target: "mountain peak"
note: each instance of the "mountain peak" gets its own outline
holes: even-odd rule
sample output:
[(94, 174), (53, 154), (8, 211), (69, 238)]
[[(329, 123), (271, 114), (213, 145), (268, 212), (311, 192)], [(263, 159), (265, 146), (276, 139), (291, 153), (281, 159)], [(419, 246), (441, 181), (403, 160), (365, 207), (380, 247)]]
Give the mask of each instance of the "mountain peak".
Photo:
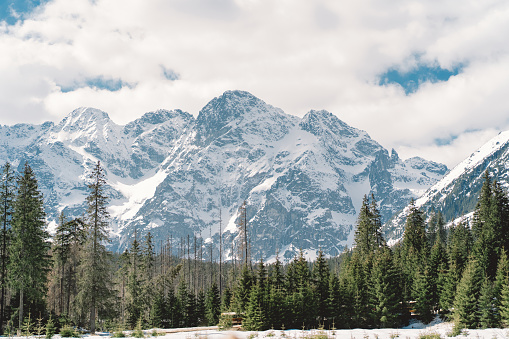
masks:
[(71, 117), (73, 119), (79, 119), (83, 120), (87, 119), (100, 120), (110, 120), (109, 115), (105, 112), (101, 110), (95, 108), (89, 107), (79, 107), (67, 115), (67, 117)]
[(245, 91), (233, 90), (235, 91), (226, 91), (220, 96), (213, 99), (208, 103), (205, 106), (200, 112), (197, 121), (198, 125), (206, 124), (206, 125), (210, 126), (227, 123), (236, 118), (243, 116), (246, 112), (253, 111), (254, 107), (266, 106), (267, 104), (263, 101), (250, 93)]
[(359, 136), (361, 131), (350, 126), (341, 120), (335, 115), (325, 110), (310, 110), (303, 118), (300, 125), (303, 129), (317, 136), (320, 136), (329, 133), (339, 136), (346, 137), (355, 137)]
[(203, 141), (227, 131), (229, 125), (234, 124), (237, 126), (242, 123), (252, 122), (256, 120), (263, 120), (267, 117), (267, 120), (274, 120), (274, 116), (280, 117), (286, 116), (284, 112), (280, 109), (272, 106), (248, 92), (244, 91), (235, 90), (225, 92), (220, 96), (213, 99), (200, 111), (196, 121), (198, 138)]
[(70, 113), (62, 120), (58, 126), (63, 130), (79, 128), (83, 129), (93, 124), (96, 125), (103, 125), (106, 123), (111, 121), (109, 115), (105, 112), (101, 110), (89, 107), (81, 107), (74, 110)]

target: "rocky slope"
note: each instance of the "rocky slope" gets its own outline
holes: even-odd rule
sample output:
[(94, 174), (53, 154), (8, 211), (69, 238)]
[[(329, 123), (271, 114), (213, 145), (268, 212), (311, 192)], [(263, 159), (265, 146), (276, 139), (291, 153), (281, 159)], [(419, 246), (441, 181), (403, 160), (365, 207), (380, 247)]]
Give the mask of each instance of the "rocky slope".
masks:
[[(500, 133), (476, 151), (450, 171), (439, 181), (431, 187), (420, 197), (415, 201), (415, 205), (428, 215), (437, 211), (441, 211), (446, 222), (451, 222), (469, 218), (475, 207), (484, 181), (483, 174), (487, 169), (492, 177), (500, 183), (506, 190), (509, 186), (509, 131)], [(408, 211), (408, 207), (397, 214), (384, 225), (384, 232), (387, 238), (394, 242), (401, 238), (404, 230), (404, 224)]]
[(107, 173), (113, 240), (111, 246), (118, 251), (128, 246), (135, 231), (144, 234), (150, 230), (158, 244), (170, 238), (178, 242), (181, 237), (198, 235), (217, 245), (220, 227), (223, 233), (227, 257), (236, 256), (238, 239), (236, 223), (239, 206), (246, 200), (249, 238), (253, 258), (269, 258), (278, 251), (285, 258), (291, 258), (298, 248), (303, 248), (311, 259), (320, 247), (330, 255), (338, 254), (346, 245), (351, 246), (356, 216), (364, 194), (374, 194), (381, 206), (384, 221), (444, 176), (447, 170), (446, 166), (418, 158), (402, 161), (394, 151), (390, 153), (375, 141), (365, 132), (347, 125), (331, 113), (324, 111), (311, 111), (302, 118), (289, 115), (246, 92), (229, 91), (207, 103), (196, 118), (180, 110), (151, 112), (124, 126), (116, 125), (105, 112), (89, 108), (81, 108), (72, 112), (58, 124), (0, 126), (0, 154), (16, 166), (22, 166), (27, 160), (35, 170), (45, 197), (49, 221), (53, 224), (62, 210), (70, 217), (82, 215), (86, 194), (86, 175), (99, 159)]

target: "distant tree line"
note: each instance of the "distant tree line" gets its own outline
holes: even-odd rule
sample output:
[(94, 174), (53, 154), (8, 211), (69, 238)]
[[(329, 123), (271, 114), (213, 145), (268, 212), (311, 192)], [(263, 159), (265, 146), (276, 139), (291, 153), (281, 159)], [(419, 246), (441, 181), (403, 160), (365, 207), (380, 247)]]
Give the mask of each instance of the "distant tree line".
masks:
[(169, 328), (219, 324), (221, 312), (233, 312), (243, 318), (242, 327), (248, 330), (303, 328), (354, 328), (397, 327), (408, 324), (412, 316), (428, 324), (437, 316), (455, 321), (456, 328), (509, 327), (509, 263), (505, 249), (509, 247), (509, 198), (498, 182), (493, 182), (487, 172), (470, 227), (463, 222), (447, 228), (439, 211), (427, 217), (411, 202), (402, 240), (390, 248), (381, 234), (381, 217), (374, 197), (364, 197), (357, 221), (354, 248), (345, 250), (339, 257), (326, 259), (321, 249), (315, 262), (308, 262), (302, 250), (289, 264), (283, 264), (277, 255), (274, 263), (266, 264), (262, 258), (255, 264), (248, 259), (248, 230), (245, 218), (239, 218), (243, 260), (223, 262), (221, 251), (218, 262), (202, 256), (207, 247), (200, 238), (180, 238), (180, 248), (172, 248), (173, 240), (161, 245), (157, 251), (150, 232), (141, 238), (136, 231), (132, 242), (122, 254), (107, 251), (109, 214), (104, 171), (98, 161), (88, 178), (87, 211), (81, 218), (69, 219), (62, 212), (52, 242), (47, 231), (42, 197), (33, 170), (26, 163), (21, 173), (15, 173), (9, 163), (3, 166), (0, 186), (1, 258), (0, 269), (0, 330), (5, 333), (26, 328), (37, 318), (60, 327), (68, 325), (84, 327), (93, 332), (99, 329)]

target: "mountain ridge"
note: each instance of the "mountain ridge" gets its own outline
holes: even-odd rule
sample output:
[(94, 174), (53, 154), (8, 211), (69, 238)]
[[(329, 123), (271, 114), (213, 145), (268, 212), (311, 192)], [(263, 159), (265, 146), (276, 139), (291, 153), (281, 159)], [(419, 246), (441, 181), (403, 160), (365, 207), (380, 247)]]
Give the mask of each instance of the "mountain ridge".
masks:
[[(326, 249), (327, 255), (336, 255), (352, 243), (357, 214), (363, 194), (373, 193), (383, 206), (381, 210), (384, 220), (405, 205), (407, 201), (439, 179), (448, 169), (443, 165), (423, 160), (402, 161), (395, 151), (388, 152), (365, 132), (348, 125), (332, 113), (322, 110), (312, 110), (301, 118), (290, 115), (245, 91), (227, 91), (204, 106), (197, 118), (180, 110), (160, 110), (146, 113), (141, 117), (123, 126), (115, 124), (104, 111), (88, 108), (81, 108), (73, 111), (58, 124), (44, 127), (34, 127), (39, 137), (19, 143), (18, 147), (0, 146), (7, 159), (19, 166), (24, 159), (29, 162), (40, 178), (48, 207), (48, 217), (53, 227), (59, 213), (63, 211), (70, 217), (82, 216), (87, 189), (84, 180), (98, 159), (104, 167), (107, 177), (114, 251), (127, 247), (135, 231), (142, 235), (150, 231), (158, 242), (190, 236), (200, 236), (217, 246), (220, 213), (223, 221), (221, 227), (225, 243), (233, 244), (233, 248), (226, 248), (225, 255), (229, 259), (237, 254), (238, 234), (235, 226), (239, 206), (246, 200), (253, 257), (271, 257), (279, 250), (282, 257), (290, 259), (300, 247), (311, 256), (320, 248)], [(26, 128), (18, 130), (20, 139), (29, 138)]]
[[(509, 189), (509, 174), (507, 170), (509, 162), (509, 131), (505, 131), (498, 134), (475, 151), (468, 157), (453, 168), (439, 181), (433, 185), (415, 201), (415, 206), (428, 215), (441, 211), (445, 222), (451, 223), (470, 218), (476, 204), (483, 182), (483, 176), (486, 169), (494, 180), (498, 181), (505, 189)], [(393, 244), (402, 236), (404, 229), (404, 221), (408, 212), (408, 205), (384, 225), (384, 232)]]

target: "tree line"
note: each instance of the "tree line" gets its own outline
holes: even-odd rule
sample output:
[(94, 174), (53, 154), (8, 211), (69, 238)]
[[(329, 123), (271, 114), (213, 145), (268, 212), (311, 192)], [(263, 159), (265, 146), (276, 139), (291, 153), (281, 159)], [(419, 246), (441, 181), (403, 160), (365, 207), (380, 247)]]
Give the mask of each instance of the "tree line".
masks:
[[(427, 218), (412, 202), (406, 222), (403, 238), (392, 247), (388, 246), (381, 232), (381, 219), (376, 200), (365, 196), (358, 216), (354, 248), (345, 250), (339, 257), (326, 259), (321, 249), (315, 262), (308, 262), (302, 250), (289, 264), (283, 264), (277, 255), (274, 263), (266, 264), (262, 258), (256, 263), (247, 260), (247, 247), (242, 248), (245, 260), (218, 262), (203, 260), (203, 251), (207, 249), (201, 240), (187, 238), (187, 253), (184, 237), (176, 256), (171, 241), (157, 249), (150, 232), (141, 238), (136, 231), (129, 247), (121, 254), (108, 251), (108, 215), (104, 172), (99, 161), (89, 175), (86, 213), (80, 218), (68, 219), (62, 212), (52, 242), (46, 228), (43, 200), (33, 170), (26, 163), (22, 172), (16, 175), (9, 163), (4, 165), (0, 185), (1, 257), (0, 328), (2, 332), (23, 328), (35, 316), (45, 320), (54, 319), (58, 326), (70, 325), (84, 327), (94, 333), (96, 329), (169, 328), (219, 324), (221, 312), (233, 312), (243, 318), (242, 327), (248, 330), (303, 328), (353, 328), (398, 327), (407, 324), (413, 316), (427, 324), (437, 316), (454, 321), (457, 329), (483, 327), (509, 326), (509, 263), (505, 249), (509, 247), (509, 200), (506, 191), (486, 173), (484, 183), (470, 226), (464, 222), (446, 228), (440, 212), (433, 213)], [(243, 244), (248, 245), (246, 220), (239, 220)], [(194, 241), (194, 257), (190, 252)]]

